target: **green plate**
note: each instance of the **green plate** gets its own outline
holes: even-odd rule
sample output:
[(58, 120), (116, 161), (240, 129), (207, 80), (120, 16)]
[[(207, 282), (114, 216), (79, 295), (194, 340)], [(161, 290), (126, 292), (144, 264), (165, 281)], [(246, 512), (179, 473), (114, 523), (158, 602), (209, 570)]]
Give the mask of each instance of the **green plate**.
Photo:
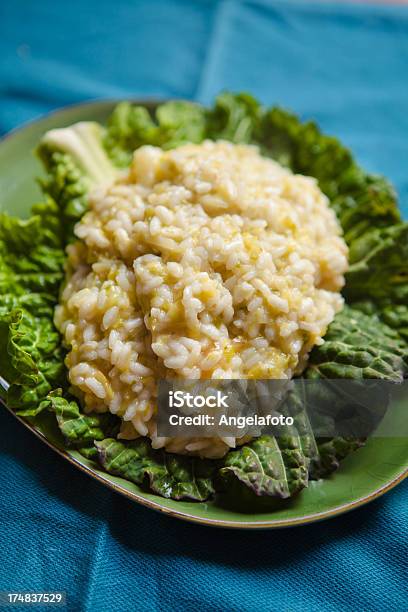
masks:
[[(236, 528), (272, 528), (304, 524), (335, 516), (360, 506), (378, 497), (403, 480), (408, 474), (408, 437), (371, 439), (366, 446), (347, 458), (336, 473), (328, 479), (312, 483), (293, 500), (281, 503), (272, 511), (252, 513), (233, 511), (212, 503), (198, 503), (165, 499), (141, 490), (138, 486), (119, 478), (104, 473), (75, 451), (66, 451), (54, 421), (47, 416), (31, 420), (18, 419), (51, 447), (79, 468), (112, 489), (143, 505), (181, 519), (208, 525)], [(52, 128), (65, 126), (81, 120), (95, 120), (103, 122), (118, 101), (98, 101), (67, 108), (42, 118), (11, 133), (0, 142), (0, 204), (2, 209), (21, 216), (27, 215), (32, 204), (40, 199), (41, 195), (35, 179), (42, 174), (42, 168), (32, 153), (44, 131)], [(146, 106), (153, 106), (153, 102), (143, 101)]]

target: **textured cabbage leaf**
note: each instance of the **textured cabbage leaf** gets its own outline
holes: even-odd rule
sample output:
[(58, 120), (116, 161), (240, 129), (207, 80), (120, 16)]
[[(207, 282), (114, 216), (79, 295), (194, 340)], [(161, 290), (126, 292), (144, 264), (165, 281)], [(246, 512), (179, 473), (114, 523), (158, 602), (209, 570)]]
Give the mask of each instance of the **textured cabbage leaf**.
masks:
[[(295, 424), (292, 428), (296, 431), (302, 451), (307, 461), (309, 480), (323, 478), (338, 468), (342, 459), (364, 444), (365, 438), (356, 436), (353, 431), (353, 436), (315, 437), (320, 426), (333, 428), (333, 431), (339, 431), (344, 421), (343, 415), (350, 419), (350, 407), (349, 398), (337, 392), (335, 387), (332, 392), (306, 384), (302, 393), (298, 385), (293, 392), (290, 392), (285, 403), (287, 415), (291, 415), (294, 419)], [(387, 397), (381, 392), (373, 409), (377, 413), (374, 420), (371, 416), (369, 426), (374, 421), (378, 421), (383, 415), (387, 405)], [(317, 412), (315, 400), (316, 394), (320, 395), (320, 391), (327, 391), (322, 405), (321, 397), (316, 398), (324, 412)], [(363, 410), (355, 409), (351, 412), (358, 418)], [(326, 409), (329, 405), (336, 407), (328, 413)]]
[(176, 100), (159, 105), (152, 117), (145, 107), (132, 104), (128, 102), (122, 102), (116, 107), (108, 121), (107, 131), (104, 140), (105, 147), (114, 163), (120, 167), (129, 167), (134, 150), (145, 144), (160, 146), (164, 148), (172, 148), (189, 142), (198, 143), (205, 139), (206, 129), (206, 110), (200, 105), (190, 102)]
[(112, 435), (116, 435), (119, 430), (120, 422), (118, 418), (110, 413), (100, 413), (82, 414), (77, 401), (68, 399), (62, 396), (62, 390), (58, 389), (50, 394), (35, 407), (25, 410), (21, 410), (17, 412), (18, 416), (33, 417), (46, 410), (55, 414), (59, 428), (69, 446), (81, 446), (88, 445), (93, 446), (95, 440), (102, 440)]
[(383, 321), (390, 327), (394, 329), (398, 332), (400, 336), (406, 343), (408, 346), (408, 306), (405, 304), (391, 305), (393, 304), (384, 306), (380, 311), (380, 315)]
[(366, 440), (353, 437), (344, 437), (338, 436), (330, 439), (322, 439), (318, 440), (318, 446), (319, 454), (311, 463), (309, 467), (309, 480), (316, 480), (327, 477), (330, 474), (338, 469), (342, 460), (346, 458), (350, 454), (363, 446)]
[(224, 459), (223, 464), (219, 472), (219, 477), (223, 488), (229, 487), (231, 478), (236, 479), (257, 496), (265, 496), (285, 499), (295, 494), (308, 485), (308, 461), (303, 452), (299, 436), (284, 436), (280, 437), (262, 436), (235, 450), (230, 451)]
[(227, 140), (237, 143), (248, 143), (253, 140), (260, 120), (262, 110), (257, 100), (250, 95), (245, 93), (235, 94), (225, 92), (216, 97), (215, 106), (208, 114), (207, 137), (214, 140), (221, 139)]
[(58, 289), (62, 276), (64, 257), (62, 246), (57, 204), (50, 199), (44, 204), (39, 204), (33, 207), (31, 216), (27, 221), (2, 213), (0, 215), (0, 308), (11, 309), (13, 298), (27, 296), (27, 292), (32, 291), (47, 294), (54, 294)]
[(180, 101), (172, 101), (158, 106), (156, 113), (156, 118), (159, 128), (159, 145), (166, 149), (172, 148), (189, 142), (194, 143), (198, 143), (202, 142), (206, 135), (206, 111), (202, 106), (190, 102)]
[(348, 302), (359, 300), (372, 300), (378, 303), (408, 304), (408, 223), (401, 223), (390, 227), (372, 230), (353, 242), (349, 252), (350, 266), (346, 276), (346, 285), (344, 289), (344, 294)]
[(145, 107), (137, 105), (133, 105), (129, 102), (122, 102), (116, 106), (108, 120), (106, 133), (104, 137), (104, 145), (110, 157), (116, 165), (123, 168), (128, 167), (132, 159), (133, 151), (141, 146), (146, 144), (157, 145), (159, 140), (159, 128)]
[(60, 337), (53, 325), (53, 307), (56, 301), (60, 283), (63, 277), (64, 254), (62, 249), (58, 206), (50, 199), (44, 204), (35, 206), (30, 220), (20, 220), (3, 213), (0, 217), (0, 373), (10, 385), (7, 394), (7, 404), (13, 408), (19, 408), (36, 406), (46, 394), (65, 380), (64, 357)]
[[(408, 372), (408, 346), (401, 338), (397, 331), (382, 322), (375, 311), (368, 314), (346, 305), (330, 325), (323, 345), (314, 348), (309, 359), (309, 366), (303, 376), (310, 379), (350, 379), (354, 381), (366, 381), (361, 387), (366, 399), (366, 408), (359, 408), (344, 391), (341, 384), (323, 388), (331, 396), (325, 398), (324, 406), (330, 406), (330, 412), (322, 416), (330, 420), (336, 430), (340, 431), (339, 423), (346, 423), (352, 406), (354, 411), (354, 418), (367, 418), (367, 432), (372, 431), (384, 415), (389, 402), (389, 389), (386, 385), (376, 384), (376, 381), (401, 382)], [(332, 438), (320, 438), (316, 440), (318, 453), (312, 458), (309, 469), (311, 479), (322, 478), (338, 468), (341, 460), (364, 444), (366, 434), (365, 437), (340, 435)], [(374, 379), (371, 387), (367, 386), (367, 379)], [(359, 389), (353, 388), (355, 396)], [(369, 396), (371, 401), (367, 402)]]
[(111, 438), (95, 443), (98, 453), (100, 463), (107, 472), (117, 475), (139, 485), (148, 484), (153, 492), (165, 497), (178, 500), (187, 499), (198, 501), (204, 501), (213, 495), (214, 490), (212, 478), (217, 462), (178, 455), (168, 453), (162, 450), (153, 450), (147, 438), (142, 438), (129, 442), (122, 442)]
[(47, 170), (47, 178), (39, 181), (44, 193), (52, 197), (58, 204), (61, 218), (64, 224), (64, 238), (67, 243), (71, 238), (73, 226), (82, 217), (88, 206), (88, 195), (90, 188), (107, 185), (114, 181), (119, 175), (118, 171), (109, 158), (103, 144), (105, 133), (105, 128), (95, 122), (80, 122), (65, 128), (53, 129), (45, 133), (37, 149), (37, 153)]
[(47, 316), (35, 317), (23, 309), (13, 309), (8, 317), (0, 317), (0, 370), (3, 377), (10, 385), (7, 392), (7, 404), (14, 409), (34, 407), (55, 387), (65, 382), (64, 354), (59, 336), (52, 323), (52, 310)]
[(68, 241), (74, 225), (82, 216), (88, 207), (87, 200), (89, 185), (84, 175), (76, 165), (70, 155), (59, 151), (52, 151), (42, 147), (38, 150), (47, 170), (47, 178), (39, 180), (42, 191), (50, 196), (58, 202), (66, 222), (68, 229), (65, 235)]
[(312, 350), (309, 360), (309, 366), (305, 373), (307, 378), (358, 379), (379, 379), (389, 381), (400, 382), (407, 372), (408, 347), (396, 331), (383, 323), (376, 314), (368, 315), (349, 306), (345, 306), (337, 315), (327, 331), (324, 344)]

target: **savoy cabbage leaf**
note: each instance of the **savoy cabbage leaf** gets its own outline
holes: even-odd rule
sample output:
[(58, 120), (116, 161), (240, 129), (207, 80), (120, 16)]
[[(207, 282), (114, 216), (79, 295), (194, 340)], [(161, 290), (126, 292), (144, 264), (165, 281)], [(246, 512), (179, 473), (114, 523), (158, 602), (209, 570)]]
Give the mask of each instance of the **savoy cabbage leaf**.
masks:
[(397, 332), (382, 322), (376, 314), (369, 315), (359, 310), (346, 305), (330, 325), (325, 336), (325, 342), (320, 346), (313, 348), (309, 358), (309, 365), (304, 375), (309, 378), (355, 379), (379, 379), (392, 382), (400, 382), (407, 373), (408, 347)]
[(15, 408), (34, 406), (55, 387), (65, 379), (64, 356), (60, 337), (53, 324), (53, 308), (57, 298), (60, 283), (63, 277), (63, 264), (64, 260), (58, 206), (50, 199), (44, 204), (34, 206), (31, 218), (27, 220), (21, 220), (4, 213), (0, 215), (0, 370), (3, 377), (9, 384), (6, 400), (9, 406)]
[(346, 276), (346, 285), (343, 291), (347, 301), (370, 300), (382, 304), (408, 304), (408, 223), (400, 223), (389, 227), (374, 229), (366, 233), (361, 237), (353, 242), (349, 254), (350, 266)]
[(380, 315), (383, 321), (391, 328), (396, 330), (408, 346), (408, 305), (404, 304), (387, 304), (382, 307), (380, 311)]
[(23, 410), (17, 410), (18, 416), (33, 417), (44, 411), (48, 411), (54, 414), (61, 432), (64, 437), (66, 442), (70, 447), (74, 446), (79, 447), (94, 446), (94, 440), (101, 440), (112, 435), (116, 435), (119, 431), (120, 422), (119, 418), (108, 412), (102, 413), (82, 414), (79, 406), (76, 400), (63, 397), (61, 388), (50, 393), (36, 406)]
[(161, 496), (178, 500), (187, 499), (198, 501), (205, 501), (214, 493), (213, 476), (218, 462), (211, 460), (203, 460), (192, 457), (177, 455), (160, 450), (152, 449), (150, 441), (145, 438), (140, 438), (130, 442), (119, 441), (112, 438), (95, 443), (98, 453), (100, 463), (107, 472), (117, 475), (139, 485), (143, 485), (147, 482), (151, 490)]
[(268, 436), (262, 436), (235, 450), (231, 450), (224, 459), (218, 474), (222, 489), (228, 487), (232, 478), (238, 480), (242, 486), (247, 488), (257, 496), (277, 497), (284, 500), (297, 493), (308, 484), (308, 461), (304, 454), (298, 436), (284, 436), (280, 437)]
[[(353, 418), (366, 418), (369, 422), (365, 425), (363, 437), (355, 434), (351, 436), (341, 435), (316, 439), (318, 452), (311, 460), (309, 474), (311, 479), (322, 478), (338, 468), (341, 461), (349, 454), (363, 445), (366, 437), (365, 429), (370, 434), (384, 415), (389, 402), (389, 386), (375, 382), (399, 383), (408, 374), (408, 346), (397, 332), (381, 321), (377, 312), (366, 313), (346, 305), (337, 315), (327, 331), (324, 344), (313, 349), (309, 358), (309, 365), (303, 376), (308, 379), (334, 379), (332, 389), (328, 386), (324, 388), (328, 395), (323, 402), (327, 413), (323, 415), (333, 424), (333, 429), (339, 431), (349, 417), (351, 407)], [(370, 406), (368, 411), (354, 403), (359, 390), (357, 381), (366, 381), (360, 385), (366, 399), (365, 404)], [(353, 392), (353, 399), (345, 392), (342, 384), (336, 385), (335, 379), (354, 381), (349, 391)], [(366, 379), (372, 379), (372, 383), (369, 387)], [(314, 390), (321, 391), (321, 386)], [(314, 401), (312, 396), (308, 401)]]
[(111, 158), (117, 166), (126, 168), (130, 164), (134, 150), (143, 145), (153, 145), (165, 148), (172, 148), (189, 142), (198, 143), (206, 137), (206, 110), (200, 105), (190, 102), (175, 100), (159, 105), (152, 116), (145, 107), (125, 102), (118, 104), (108, 121), (106, 134), (104, 138), (105, 147)]
[(106, 185), (114, 181), (119, 176), (119, 171), (113, 164), (107, 154), (103, 145), (103, 140), (105, 133), (105, 128), (95, 122), (80, 122), (68, 127), (50, 130), (43, 137), (37, 149), (37, 153), (47, 170), (47, 177), (39, 182), (43, 192), (57, 202), (62, 223), (64, 241), (68, 242), (71, 238), (74, 225), (82, 217), (88, 206), (88, 195), (91, 188)]
[(235, 143), (249, 143), (253, 141), (258, 124), (261, 116), (262, 110), (257, 100), (247, 93), (233, 94), (228, 92), (224, 92), (216, 97), (214, 108), (209, 111), (207, 123), (206, 136), (213, 140), (223, 139), (231, 141)]

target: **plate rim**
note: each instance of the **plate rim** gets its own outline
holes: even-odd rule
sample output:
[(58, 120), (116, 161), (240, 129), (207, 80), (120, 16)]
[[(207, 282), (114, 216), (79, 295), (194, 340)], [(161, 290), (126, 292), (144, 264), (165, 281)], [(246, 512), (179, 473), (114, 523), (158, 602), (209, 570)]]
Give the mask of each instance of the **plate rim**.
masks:
[[(195, 524), (220, 528), (254, 530), (274, 529), (307, 525), (339, 516), (374, 501), (404, 481), (408, 476), (408, 464), (394, 477), (370, 493), (354, 500), (343, 503), (331, 509), (306, 515), (298, 518), (280, 519), (271, 519), (263, 521), (250, 521), (238, 522), (233, 520), (204, 518), (192, 515), (180, 510), (169, 508), (118, 485), (98, 473), (93, 469), (83, 464), (66, 450), (60, 449), (30, 422), (19, 416), (2, 400), (1, 403), (9, 413), (13, 416), (39, 439), (55, 452), (77, 468), (115, 492), (143, 506), (174, 518)], [(134, 98), (130, 95), (129, 98), (98, 98), (86, 100), (79, 103), (69, 104), (39, 115), (17, 126), (0, 137), (0, 147), (6, 142), (14, 137), (18, 136), (28, 128), (34, 125), (69, 111), (80, 110), (85, 107), (114, 105), (126, 99), (133, 103), (151, 107), (164, 102), (170, 98)]]

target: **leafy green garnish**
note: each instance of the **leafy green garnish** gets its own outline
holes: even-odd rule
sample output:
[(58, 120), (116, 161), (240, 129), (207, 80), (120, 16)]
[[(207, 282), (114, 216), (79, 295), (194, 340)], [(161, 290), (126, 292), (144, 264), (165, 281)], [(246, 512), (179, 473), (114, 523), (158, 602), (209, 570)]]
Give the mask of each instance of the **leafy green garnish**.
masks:
[[(348, 379), (355, 382), (352, 387), (346, 387), (346, 393), (342, 384), (323, 387), (326, 394), (323, 404), (325, 411), (330, 407), (330, 413), (321, 416), (329, 421), (336, 432), (340, 430), (339, 424), (344, 421), (359, 390), (357, 384), (359, 380), (373, 379), (373, 384), (371, 389), (365, 384), (360, 387), (365, 397), (365, 403), (370, 405), (367, 428), (372, 431), (383, 416), (388, 404), (388, 386), (376, 385), (375, 381), (401, 382), (408, 371), (408, 347), (396, 331), (382, 323), (375, 311), (368, 314), (346, 305), (328, 328), (324, 344), (312, 350), (309, 360), (309, 366), (303, 376), (310, 379)], [(338, 468), (340, 461), (364, 444), (364, 437), (339, 436), (331, 438), (316, 439), (318, 452), (312, 459), (310, 466), (310, 479), (321, 478)], [(354, 417), (364, 416), (365, 409), (354, 407)], [(313, 402), (313, 392), (322, 392), (322, 387), (312, 388), (309, 402)]]
[(76, 168), (81, 171), (88, 185), (109, 184), (117, 178), (117, 172), (110, 160), (103, 146), (103, 141), (105, 130), (101, 125), (95, 122), (80, 122), (68, 127), (50, 130), (44, 135), (38, 149), (38, 153), (47, 167), (50, 157), (56, 152), (64, 152), (74, 163)]
[(28, 417), (33, 417), (47, 410), (55, 414), (59, 428), (69, 446), (78, 446), (82, 447), (88, 445), (93, 446), (95, 440), (102, 440), (111, 435), (116, 435), (119, 431), (120, 422), (118, 418), (109, 412), (105, 413), (94, 413), (87, 415), (81, 413), (77, 401), (62, 396), (62, 389), (50, 393), (38, 406), (23, 410), (16, 411), (18, 415)]
[(184, 101), (172, 101), (158, 106), (154, 116), (150, 115), (145, 107), (123, 102), (116, 107), (108, 121), (108, 127), (104, 142), (106, 149), (114, 163), (120, 167), (126, 167), (130, 164), (134, 150), (145, 144), (160, 146), (164, 148), (172, 148), (188, 142), (199, 143), (206, 137), (206, 110), (200, 105)]
[(61, 239), (59, 211), (55, 202), (50, 199), (44, 204), (34, 206), (31, 218), (27, 221), (14, 218), (4, 213), (0, 215), (0, 362), (1, 374), (10, 385), (7, 394), (7, 404), (14, 409), (36, 405), (51, 390), (65, 379), (64, 357), (60, 337), (53, 325), (53, 308), (57, 298), (60, 283), (63, 277), (63, 268), (64, 256)]
[(99, 461), (106, 471), (119, 476), (137, 484), (142, 485), (147, 481), (152, 491), (164, 497), (180, 500), (187, 499), (198, 501), (204, 501), (210, 497), (214, 491), (212, 479), (216, 465), (215, 461), (207, 461), (185, 456), (171, 454), (161, 450), (153, 450), (149, 441), (143, 437), (131, 442), (123, 442), (113, 439), (106, 439), (95, 444), (99, 455)]
[(364, 445), (364, 439), (352, 438), (337, 437), (326, 440), (322, 439), (318, 444), (319, 454), (317, 458), (311, 462), (309, 469), (309, 476), (310, 480), (315, 480), (326, 477), (331, 473), (338, 469), (340, 462), (350, 454)]
[(63, 235), (66, 242), (70, 240), (74, 224), (82, 217), (88, 206), (87, 199), (89, 191), (92, 187), (108, 184), (116, 179), (118, 175), (118, 171), (112, 163), (105, 150), (103, 144), (105, 129), (96, 122), (80, 122), (69, 127), (51, 130), (45, 134), (41, 141), (37, 151), (48, 173), (47, 179), (39, 181), (44, 193), (52, 197), (58, 204), (63, 224)]
[(349, 306), (345, 306), (341, 312), (337, 315), (327, 331), (324, 344), (313, 349), (310, 355), (308, 368), (305, 373), (307, 378), (350, 379), (378, 379), (399, 382), (407, 372), (408, 347), (396, 332), (382, 322), (376, 314), (368, 315)]
[(251, 95), (243, 93), (239, 94), (233, 94), (225, 92), (217, 96), (214, 108), (208, 113), (207, 137), (214, 140), (222, 139), (231, 141), (235, 143), (248, 143), (253, 141), (255, 134), (261, 115), (261, 108), (258, 102)]
[(108, 120), (106, 133), (104, 137), (104, 145), (111, 158), (117, 166), (125, 168), (129, 166), (132, 158), (133, 151), (143, 145), (148, 144), (152, 145), (158, 143), (158, 127), (146, 108), (142, 106), (134, 105), (128, 102), (122, 102), (116, 106), (112, 114)]
[(0, 365), (2, 376), (10, 385), (7, 392), (7, 404), (14, 409), (36, 406), (56, 385), (63, 384), (65, 380), (64, 353), (61, 346), (61, 340), (52, 323), (52, 310), (46, 315), (38, 317), (32, 315), (24, 309), (14, 308), (9, 315), (0, 317)]
[(408, 304), (408, 223), (401, 223), (390, 227), (371, 230), (353, 242), (349, 253), (350, 267), (346, 276), (346, 283), (344, 294), (348, 301), (363, 300), (371, 299), (377, 303)]
[(274, 497), (285, 499), (296, 493), (306, 486), (308, 481), (308, 463), (303, 452), (298, 437), (290, 436), (276, 438), (272, 436), (262, 436), (236, 450), (230, 451), (226, 456), (218, 476), (227, 488), (230, 478), (235, 478), (245, 487), (251, 490), (255, 495)]
[(15, 300), (24, 298), (30, 291), (47, 295), (56, 293), (62, 278), (62, 270), (64, 259), (60, 232), (58, 208), (53, 200), (49, 199), (45, 204), (38, 204), (32, 208), (32, 216), (27, 220), (23, 220), (10, 216), (5, 213), (0, 213), (0, 308), (10, 311)]
[(156, 115), (156, 119), (158, 123), (158, 144), (166, 149), (172, 148), (189, 142), (194, 143), (200, 143), (206, 137), (206, 111), (202, 106), (184, 101), (172, 101), (161, 105), (157, 108)]
[(408, 346), (408, 306), (403, 304), (397, 305), (387, 305), (383, 307), (380, 311), (380, 315), (383, 321), (390, 327), (396, 330)]
[(83, 174), (75, 164), (70, 155), (57, 151), (53, 151), (47, 150), (47, 157), (44, 153), (46, 148), (40, 148), (40, 154), (44, 161), (48, 172), (47, 178), (39, 181), (43, 192), (51, 197), (58, 202), (65, 218), (70, 231), (66, 233), (68, 237), (72, 231), (73, 226), (82, 216), (88, 207), (87, 200), (89, 186)]

